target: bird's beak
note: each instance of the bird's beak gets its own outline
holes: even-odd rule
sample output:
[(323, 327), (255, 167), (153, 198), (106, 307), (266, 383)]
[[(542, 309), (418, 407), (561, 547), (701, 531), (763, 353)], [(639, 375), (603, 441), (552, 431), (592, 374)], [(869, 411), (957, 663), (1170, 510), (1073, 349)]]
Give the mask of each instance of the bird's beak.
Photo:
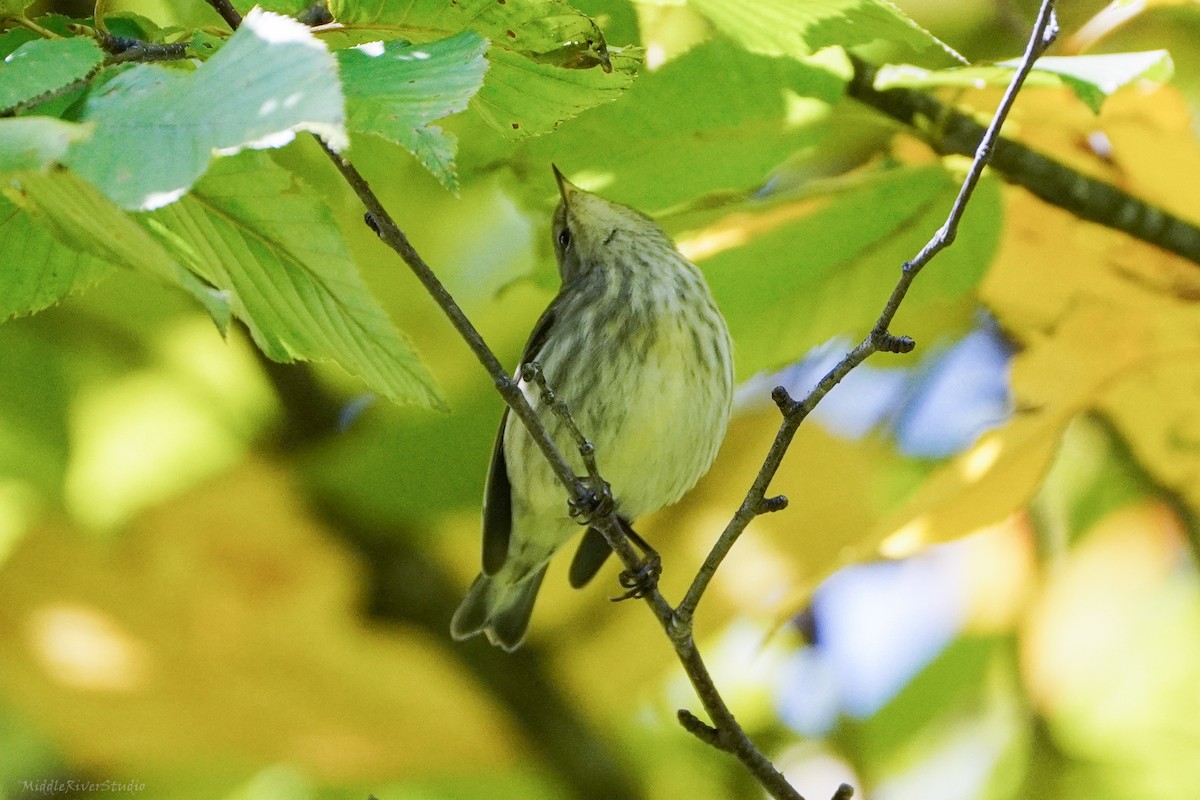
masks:
[(569, 181), (565, 177), (556, 165), (552, 164), (552, 169), (556, 179), (564, 204), (570, 205), (570, 196), (579, 190), (576, 186)]

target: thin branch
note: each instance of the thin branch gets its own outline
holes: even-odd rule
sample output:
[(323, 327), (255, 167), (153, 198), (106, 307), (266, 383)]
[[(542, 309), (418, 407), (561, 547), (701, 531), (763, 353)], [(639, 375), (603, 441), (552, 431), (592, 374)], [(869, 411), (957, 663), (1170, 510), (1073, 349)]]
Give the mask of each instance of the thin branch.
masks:
[(95, 34), (96, 41), (102, 49), (111, 54), (105, 61), (105, 65), (129, 62), (146, 62), (184, 59), (188, 57), (189, 42), (161, 43), (153, 43), (130, 37), (117, 36), (98, 30)]
[(50, 39), (57, 39), (64, 38), (59, 34), (50, 30), (27, 18), (22, 15), (7, 18), (7, 21), (11, 21), (36, 33), (43, 38)]
[(206, 0), (207, 4), (213, 8), (232, 29), (236, 30), (240, 25), (242, 21), (242, 17), (229, 0)]
[(783, 387), (777, 387), (772, 395), (782, 414), (783, 420), (760, 470), (742, 503), (712, 548), (676, 611), (679, 626), (690, 630), (696, 607), (724, 558), (752, 520), (764, 510), (765, 495), (799, 426), (820, 401), (851, 371), (876, 352), (907, 353), (916, 346), (911, 338), (892, 335), (889, 328), (914, 279), (928, 261), (953, 241), (968, 201), (991, 155), (1000, 130), (1022, 85), (1034, 62), (1053, 42), (1058, 32), (1053, 0), (1043, 0), (1038, 17), (1021, 62), (990, 124), (975, 150), (974, 160), (946, 221), (914, 259), (904, 264), (899, 278), (878, 319), (866, 337), (823, 377), (802, 401), (794, 401)]

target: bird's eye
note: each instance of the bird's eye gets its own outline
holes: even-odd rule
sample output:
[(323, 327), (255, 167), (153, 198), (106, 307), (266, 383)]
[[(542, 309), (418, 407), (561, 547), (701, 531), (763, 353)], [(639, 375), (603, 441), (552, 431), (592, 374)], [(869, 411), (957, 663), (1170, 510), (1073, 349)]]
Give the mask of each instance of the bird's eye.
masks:
[(565, 250), (569, 246), (571, 239), (570, 231), (565, 227), (557, 234), (557, 241), (560, 248)]

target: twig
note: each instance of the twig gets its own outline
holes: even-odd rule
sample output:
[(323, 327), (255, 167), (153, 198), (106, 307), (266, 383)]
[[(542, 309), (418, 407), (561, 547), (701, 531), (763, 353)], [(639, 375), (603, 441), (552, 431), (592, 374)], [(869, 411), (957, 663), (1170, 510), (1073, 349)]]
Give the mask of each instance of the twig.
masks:
[(44, 27), (22, 15), (8, 17), (7, 19), (38, 34), (40, 36), (47, 39), (57, 39), (64, 38), (59, 34)]
[(163, 43), (153, 43), (130, 37), (117, 36), (98, 30), (94, 36), (101, 48), (111, 54), (105, 61), (105, 65), (129, 62), (145, 62), (183, 59), (188, 57), (189, 42)]
[(916, 346), (911, 338), (890, 334), (889, 327), (917, 274), (939, 252), (953, 242), (967, 203), (990, 157), (1001, 128), (1021, 87), (1035, 60), (1053, 43), (1058, 31), (1053, 0), (1044, 0), (1021, 62), (976, 150), (972, 164), (946, 221), (913, 260), (904, 264), (899, 278), (879, 317), (866, 337), (823, 377), (802, 401), (794, 401), (783, 387), (777, 387), (772, 395), (782, 414), (783, 420), (761, 468), (741, 505), (716, 542), (676, 611), (679, 626), (690, 630), (696, 607), (724, 558), (752, 520), (771, 504), (764, 505), (764, 497), (800, 424), (824, 397), (852, 370), (876, 352), (908, 353)]
[(242, 21), (242, 17), (229, 0), (206, 0), (207, 4), (213, 8), (232, 29), (236, 30), (240, 25)]

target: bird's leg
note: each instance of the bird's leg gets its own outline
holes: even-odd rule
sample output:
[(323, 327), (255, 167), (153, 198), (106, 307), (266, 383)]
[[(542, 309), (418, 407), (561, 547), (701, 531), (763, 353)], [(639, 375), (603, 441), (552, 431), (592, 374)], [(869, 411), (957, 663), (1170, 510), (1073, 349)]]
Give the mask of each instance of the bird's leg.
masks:
[(521, 365), (521, 377), (528, 383), (533, 383), (539, 387), (545, 402), (571, 433), (588, 474), (579, 478), (585, 490), (582, 494), (568, 501), (569, 515), (582, 525), (586, 525), (613, 512), (614, 506), (610, 485), (600, 476), (596, 463), (594, 446), (580, 431), (565, 402), (559, 398), (549, 385), (539, 362), (531, 361)]
[(627, 569), (620, 573), (619, 582), (626, 592), (618, 597), (610, 598), (615, 602), (642, 597), (656, 586), (662, 571), (662, 562), (660, 554), (634, 530), (628, 521), (622, 518), (617, 518), (625, 534), (636, 547), (642, 551), (642, 561), (636, 569)]

